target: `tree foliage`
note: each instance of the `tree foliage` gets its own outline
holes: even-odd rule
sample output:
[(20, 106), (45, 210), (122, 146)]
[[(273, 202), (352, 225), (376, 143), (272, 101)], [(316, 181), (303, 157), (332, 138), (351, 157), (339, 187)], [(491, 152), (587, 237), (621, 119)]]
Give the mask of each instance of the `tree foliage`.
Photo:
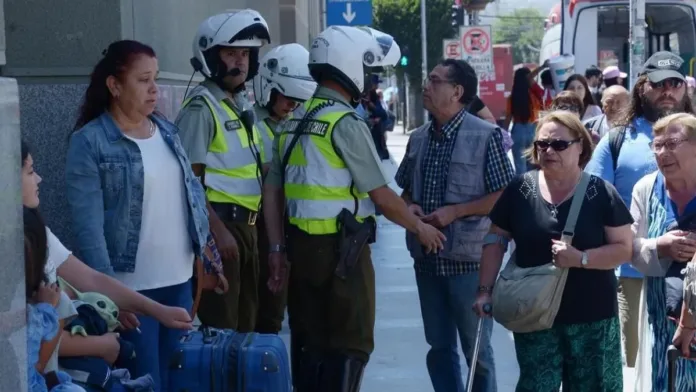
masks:
[(513, 52), (513, 61), (515, 64), (524, 63), (536, 63), (539, 59), (539, 54), (537, 50), (540, 48), (542, 39), (544, 34), (543, 24), (544, 16), (541, 12), (534, 8), (522, 8), (516, 10), (509, 14), (501, 17), (492, 27), (493, 33), (493, 39), (495, 44), (511, 44)]
[[(406, 46), (409, 51), (408, 64), (405, 68), (397, 64), (396, 72), (401, 75), (406, 74), (413, 85), (420, 85), (421, 81), (422, 56), (421, 35), (420, 0), (373, 0), (374, 14), (374, 27), (379, 30), (392, 35), (403, 51)], [(432, 68), (442, 57), (442, 40), (454, 36), (455, 32), (451, 25), (451, 10), (452, 0), (428, 0), (426, 12), (427, 30), (427, 37), (428, 67)]]

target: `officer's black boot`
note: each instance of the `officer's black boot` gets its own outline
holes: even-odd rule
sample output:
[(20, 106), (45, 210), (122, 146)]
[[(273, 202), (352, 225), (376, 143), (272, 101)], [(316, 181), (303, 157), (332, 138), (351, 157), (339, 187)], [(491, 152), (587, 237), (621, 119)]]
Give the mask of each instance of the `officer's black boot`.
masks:
[(300, 354), (299, 352), (298, 370), (293, 372), (293, 382), (296, 392), (315, 392), (320, 391), (319, 384), (323, 369), (323, 357), (318, 353), (309, 351), (302, 347)]
[(292, 379), (293, 386), (295, 391), (299, 391), (299, 383), (301, 371), (301, 365), (302, 341), (297, 334), (291, 332), (291, 336), (290, 339), (291, 343), (290, 350), (290, 360)]
[(333, 392), (359, 392), (360, 390), (363, 372), (366, 364), (365, 362), (354, 357), (337, 354), (326, 359), (321, 376), (320, 391)]

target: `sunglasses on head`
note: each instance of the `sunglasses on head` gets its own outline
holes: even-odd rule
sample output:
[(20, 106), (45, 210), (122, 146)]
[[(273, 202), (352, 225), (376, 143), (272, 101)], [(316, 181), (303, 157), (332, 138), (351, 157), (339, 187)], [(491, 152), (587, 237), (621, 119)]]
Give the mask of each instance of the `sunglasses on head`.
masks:
[(579, 107), (572, 105), (566, 105), (562, 104), (560, 105), (554, 106), (554, 109), (557, 110), (564, 111), (568, 111), (578, 113), (581, 111)]
[(577, 139), (569, 141), (559, 139), (547, 140), (538, 140), (534, 142), (534, 147), (539, 150), (547, 150), (549, 147), (558, 152), (563, 151), (570, 147), (572, 144), (576, 143), (581, 139)]

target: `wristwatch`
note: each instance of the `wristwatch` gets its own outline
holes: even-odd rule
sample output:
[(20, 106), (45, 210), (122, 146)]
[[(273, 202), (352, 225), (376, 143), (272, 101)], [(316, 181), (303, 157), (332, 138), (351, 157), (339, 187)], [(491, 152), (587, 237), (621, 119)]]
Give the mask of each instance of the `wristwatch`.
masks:
[(582, 252), (581, 263), (581, 264), (583, 268), (587, 266), (588, 264), (588, 257), (587, 252)]
[(274, 245), (270, 245), (269, 248), (269, 253), (284, 253), (286, 250), (286, 246), (282, 244), (278, 244)]
[(477, 290), (479, 294), (480, 293), (492, 294), (493, 290), (493, 288), (492, 286), (488, 286), (480, 285)]

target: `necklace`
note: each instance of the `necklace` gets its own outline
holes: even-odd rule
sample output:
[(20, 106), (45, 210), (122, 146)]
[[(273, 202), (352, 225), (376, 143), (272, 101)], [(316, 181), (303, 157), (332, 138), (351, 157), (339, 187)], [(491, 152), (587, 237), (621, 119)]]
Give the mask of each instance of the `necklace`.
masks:
[[(575, 192), (575, 190), (579, 182), (581, 177), (576, 181), (576, 182), (574, 187), (572, 189), (562, 200), (557, 203), (547, 202), (547, 205), (553, 218), (553, 219), (557, 219), (558, 215), (558, 206), (559, 206), (570, 198)], [(547, 185), (547, 190), (548, 188), (548, 183)], [(549, 189), (549, 193), (550, 195), (550, 191)]]
[(151, 138), (154, 134), (156, 130), (156, 127), (154, 123), (151, 119), (148, 119), (149, 123), (149, 135)]
[(558, 211), (557, 206), (558, 205), (549, 203), (550, 205), (550, 211), (553, 218), (553, 219), (557, 219)]

